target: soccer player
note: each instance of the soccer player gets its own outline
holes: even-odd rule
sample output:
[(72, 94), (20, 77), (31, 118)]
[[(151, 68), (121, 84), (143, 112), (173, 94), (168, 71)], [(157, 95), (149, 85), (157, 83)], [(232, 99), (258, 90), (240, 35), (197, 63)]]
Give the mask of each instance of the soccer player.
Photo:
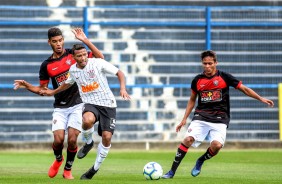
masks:
[(207, 137), (210, 142), (210, 145), (206, 152), (197, 160), (195, 165), (190, 174), (195, 177), (200, 174), (203, 163), (217, 154), (224, 145), (226, 137), (226, 132), (230, 119), (230, 111), (229, 88), (231, 86), (241, 91), (246, 95), (266, 104), (272, 108), (274, 105), (273, 101), (262, 97), (256, 93), (256, 92), (242, 84), (243, 83), (230, 74), (216, 69), (217, 63), (216, 53), (210, 50), (202, 52), (201, 55), (203, 73), (198, 75), (192, 80), (191, 87), (191, 95), (187, 105), (185, 113), (183, 118), (179, 125), (175, 128), (177, 133), (186, 123), (186, 121), (194, 107), (196, 102), (196, 98), (198, 97), (198, 104), (195, 110), (194, 115), (188, 128), (184, 139), (178, 148), (173, 162), (170, 171), (161, 177), (165, 179), (169, 178), (173, 178), (179, 165), (186, 154), (190, 146), (198, 147), (202, 142)]
[(69, 77), (60, 87), (54, 90), (46, 89), (41, 91), (41, 94), (49, 96), (54, 95), (62, 91), (67, 89), (76, 83), (78, 86), (80, 95), (84, 103), (83, 114), (83, 123), (82, 127), (84, 131), (84, 137), (87, 141), (92, 142), (92, 136), (94, 129), (94, 124), (99, 120), (98, 129), (98, 133), (102, 138), (102, 142), (99, 143), (97, 150), (97, 156), (94, 164), (87, 172), (82, 175), (80, 179), (85, 180), (91, 179), (99, 169), (102, 163), (107, 156), (111, 146), (111, 139), (115, 129), (116, 117), (116, 106), (117, 108), (115, 97), (110, 89), (107, 81), (106, 74), (117, 75), (120, 85), (120, 96), (126, 100), (131, 100), (126, 90), (125, 78), (123, 72), (113, 65), (102, 59), (89, 58), (86, 50), (84, 46), (80, 44), (75, 44), (73, 47), (73, 57), (76, 61), (76, 64), (72, 65), (69, 71)]
[[(67, 135), (67, 155), (63, 175), (64, 179), (74, 179), (72, 175), (71, 170), (77, 151), (77, 137), (81, 131), (82, 121), (82, 116), (81, 118), (83, 102), (79, 95), (77, 84), (72, 86), (72, 87), (65, 91), (55, 95), (52, 129), (54, 139), (52, 147), (55, 155), (55, 160), (49, 169), (48, 174), (51, 179), (56, 176), (62, 163), (63, 163), (64, 159), (62, 152), (64, 144), (65, 133)], [(14, 87), (15, 91), (19, 88), (24, 88), (38, 95), (40, 90), (48, 86), (50, 78), (54, 89), (58, 88), (67, 78), (70, 66), (75, 63), (71, 53), (71, 49), (64, 49), (64, 38), (62, 32), (59, 28), (53, 27), (48, 30), (48, 44), (52, 47), (53, 53), (49, 58), (42, 63), (39, 72), (40, 86), (34, 86), (23, 80), (15, 80)], [(92, 52), (87, 53), (88, 57), (104, 58), (103, 54), (93, 45), (80, 28), (74, 28), (72, 31), (77, 39), (81, 41), (88, 46), (88, 47)]]

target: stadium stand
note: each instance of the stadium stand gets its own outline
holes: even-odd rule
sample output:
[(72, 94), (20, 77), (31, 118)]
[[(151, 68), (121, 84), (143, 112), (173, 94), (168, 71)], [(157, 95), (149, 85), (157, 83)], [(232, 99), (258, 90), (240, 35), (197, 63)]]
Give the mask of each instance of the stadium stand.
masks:
[[(129, 102), (122, 101), (118, 96), (120, 90), (112, 88), (118, 100), (118, 110), (117, 114), (118, 124), (113, 141), (168, 141), (181, 139), (184, 131), (179, 135), (174, 132), (175, 126), (182, 119), (190, 92), (189, 85), (193, 77), (201, 71), (199, 53), (206, 49), (205, 26), (182, 26), (185, 22), (205, 22), (205, 7), (182, 7), (168, 8), (151, 6), (155, 4), (166, 5), (168, 1), (152, 1), (149, 6), (132, 7), (89, 7), (88, 12), (88, 19), (94, 23), (90, 25), (88, 31), (89, 37), (104, 54), (107, 60), (118, 66), (126, 73), (128, 85), (133, 86), (129, 90), (133, 100)], [(45, 24), (28, 23), (0, 25), (0, 42), (4, 43), (0, 50), (0, 79), (2, 84), (0, 96), (0, 141), (5, 142), (37, 141), (42, 142), (51, 141), (51, 118), (53, 97), (40, 97), (24, 90), (16, 91), (12, 89), (13, 79), (24, 79), (34, 84), (38, 84), (38, 72), (41, 62), (50, 55), (46, 33), (48, 28), (52, 26), (59, 26), (65, 31), (66, 47), (70, 47), (76, 41), (70, 32), (71, 24), (62, 24), (48, 25), (49, 22), (61, 20), (82, 22), (83, 10), (80, 6), (75, 9), (76, 1), (62, 1), (56, 9), (47, 7), (51, 2), (39, 1), (44, 3), (35, 3), (39, 8), (22, 9), (18, 7), (9, 9), (1, 6), (0, 19), (12, 22), (18, 20), (37, 21), (48, 22)], [(218, 53), (219, 69), (229, 72), (240, 79), (246, 84), (252, 85), (258, 93), (271, 99), (277, 104), (278, 100), (277, 85), (281, 80), (282, 73), (281, 52), (282, 42), (281, 37), (282, 31), (281, 26), (222, 26), (213, 27), (211, 33), (211, 48)], [(256, 101), (244, 96), (236, 90), (231, 89), (231, 114), (232, 118), (226, 140), (232, 141), (259, 140), (278, 140), (279, 136), (278, 113), (278, 108), (269, 109)], [(212, 21), (229, 22), (280, 22), (282, 10), (271, 7), (246, 9), (230, 7), (217, 8), (212, 11)], [(88, 5), (113, 5), (110, 3), (133, 3), (129, 1), (106, 1), (87, 1)], [(109, 82), (114, 86), (118, 81), (113, 77), (109, 76)], [(179, 5), (180, 1), (169, 1)], [(184, 0), (181, 5), (187, 5)], [(113, 23), (119, 21), (119, 26)], [(177, 22), (181, 25), (171, 24)]]

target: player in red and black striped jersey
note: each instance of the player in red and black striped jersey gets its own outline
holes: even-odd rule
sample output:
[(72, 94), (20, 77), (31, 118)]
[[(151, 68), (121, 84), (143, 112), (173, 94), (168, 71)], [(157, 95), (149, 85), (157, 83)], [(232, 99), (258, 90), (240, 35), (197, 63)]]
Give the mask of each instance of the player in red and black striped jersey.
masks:
[[(67, 132), (68, 138), (67, 143), (68, 143), (66, 163), (64, 168), (63, 177), (66, 179), (73, 179), (71, 168), (77, 152), (77, 138), (82, 129), (82, 108), (83, 104), (79, 94), (77, 85), (76, 84), (67, 90), (57, 94), (55, 97), (54, 107), (52, 128), (54, 139), (52, 146), (56, 159), (51, 166), (48, 172), (49, 177), (52, 178), (56, 176), (64, 159), (62, 153), (64, 142), (65, 133)], [(53, 53), (49, 58), (42, 63), (39, 72), (40, 86), (34, 86), (23, 80), (15, 80), (14, 87), (15, 90), (19, 88), (25, 88), (34, 93), (39, 94), (39, 91), (48, 87), (49, 80), (51, 79), (54, 90), (57, 88), (68, 79), (68, 72), (72, 64), (76, 63), (72, 56), (71, 49), (64, 49), (64, 38), (62, 32), (59, 28), (53, 27), (48, 30), (48, 44), (52, 47)], [(72, 31), (77, 39), (83, 42), (92, 51), (88, 53), (88, 57), (104, 58), (103, 54), (93, 45), (80, 28), (74, 28)]]
[(184, 139), (178, 148), (177, 152), (170, 171), (163, 176), (164, 179), (173, 178), (179, 165), (186, 154), (190, 146), (197, 147), (206, 139), (210, 142), (210, 146), (204, 154), (197, 160), (195, 165), (190, 174), (195, 177), (200, 174), (203, 163), (217, 154), (224, 145), (226, 137), (226, 132), (230, 119), (230, 111), (229, 88), (230, 86), (241, 91), (246, 95), (273, 107), (274, 105), (273, 101), (262, 97), (256, 93), (256, 92), (242, 84), (243, 83), (230, 74), (216, 69), (217, 61), (215, 52), (208, 50), (201, 54), (203, 73), (196, 76), (191, 83), (191, 95), (186, 108), (185, 114), (180, 124), (176, 128), (176, 132), (179, 132), (181, 128), (185, 125), (188, 118), (196, 103), (198, 97), (198, 104), (195, 110), (194, 115), (188, 129)]

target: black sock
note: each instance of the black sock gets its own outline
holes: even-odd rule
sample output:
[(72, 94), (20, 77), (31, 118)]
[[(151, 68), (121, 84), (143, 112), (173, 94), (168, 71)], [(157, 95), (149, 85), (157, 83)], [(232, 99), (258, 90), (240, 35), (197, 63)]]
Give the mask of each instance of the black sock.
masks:
[(75, 156), (77, 152), (77, 146), (74, 150), (70, 150), (68, 147), (67, 152), (67, 158), (66, 163), (64, 169), (67, 170), (71, 170), (73, 162), (75, 158)]
[(171, 170), (175, 173), (182, 160), (185, 156), (188, 150), (188, 148), (189, 147), (185, 146), (182, 142), (177, 150), (175, 158), (172, 165)]
[(64, 146), (63, 145), (55, 146), (53, 142), (52, 149), (53, 147), (53, 151), (57, 161), (60, 161), (58, 162), (62, 161), (62, 151)]
[(203, 161), (207, 160), (211, 158), (217, 154), (215, 154), (213, 153), (210, 147), (209, 147), (206, 152), (206, 153), (201, 156), (198, 160)]

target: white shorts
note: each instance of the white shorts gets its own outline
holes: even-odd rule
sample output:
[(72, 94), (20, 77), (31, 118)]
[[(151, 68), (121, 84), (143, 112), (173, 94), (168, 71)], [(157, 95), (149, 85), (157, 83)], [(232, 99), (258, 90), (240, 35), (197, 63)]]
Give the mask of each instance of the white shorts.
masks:
[[(71, 127), (80, 131), (82, 130), (82, 111), (83, 103), (67, 108), (55, 108), (53, 113), (52, 130), (53, 131), (59, 130), (61, 129), (66, 130), (70, 127)], [(67, 134), (67, 131), (66, 132)]]
[(211, 142), (215, 140), (219, 142), (223, 145), (224, 145), (226, 137), (226, 132), (227, 126), (226, 124), (218, 123), (211, 123), (203, 121), (197, 120), (195, 120), (190, 123), (190, 124), (185, 135), (185, 137), (191, 136), (192, 137), (196, 140), (194, 142), (192, 145), (194, 147), (198, 147), (205, 139), (211, 143)]

